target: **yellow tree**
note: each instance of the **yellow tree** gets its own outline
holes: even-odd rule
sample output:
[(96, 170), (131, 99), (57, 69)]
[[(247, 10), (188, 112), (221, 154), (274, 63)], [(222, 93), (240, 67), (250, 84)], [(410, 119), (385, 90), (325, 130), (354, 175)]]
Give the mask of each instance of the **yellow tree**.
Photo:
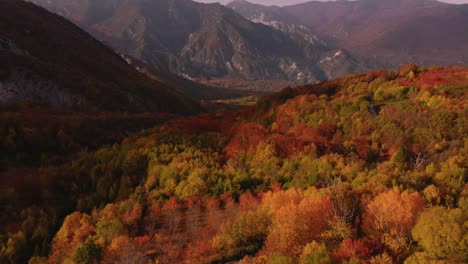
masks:
[[(282, 201), (282, 205), (273, 212), (272, 224), (271, 231), (267, 238), (265, 247), (268, 252), (278, 252), (290, 255), (297, 255), (301, 253), (304, 246), (319, 236), (327, 224), (327, 220), (333, 204), (330, 198), (319, 193), (314, 188), (306, 193), (303, 199), (299, 201), (290, 200)], [(290, 189), (288, 192), (297, 192)]]
[(450, 263), (466, 263), (468, 260), (468, 214), (467, 210), (459, 209), (449, 209), (441, 207), (434, 207), (421, 214), (419, 219), (412, 232), (414, 238), (430, 257), (435, 258), (450, 260)]

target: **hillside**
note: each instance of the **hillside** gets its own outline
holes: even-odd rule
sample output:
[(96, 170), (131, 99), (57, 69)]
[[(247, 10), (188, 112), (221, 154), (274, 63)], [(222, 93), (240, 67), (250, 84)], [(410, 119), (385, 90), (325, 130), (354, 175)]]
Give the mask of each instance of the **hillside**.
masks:
[(174, 88), (157, 81), (151, 80), (138, 72), (110, 49), (65, 19), (32, 4), (21, 1), (6, 0), (0, 2), (0, 59), (2, 63), (0, 67), (0, 102), (9, 103), (29, 101), (44, 102), (53, 107), (62, 108), (70, 108), (89, 111), (168, 112), (186, 114), (200, 111), (200, 107), (195, 102), (178, 92)]
[(468, 5), (454, 5), (431, 0), (360, 0), (358, 1), (335, 1), (325, 2), (315, 1), (281, 8), (282, 12), (297, 19), (330, 45), (346, 48), (355, 55), (386, 61), (397, 67), (409, 63), (415, 63), (425, 65), (466, 65), (468, 61), (468, 37), (466, 33), (468, 29)]
[(298, 38), (268, 26), (251, 22), (230, 9), (218, 4), (202, 4), (187, 0), (170, 0), (148, 1), (137, 0), (125, 1), (121, 0), (91, 1), (87, 0), (73, 1), (56, 1), (34, 0), (33, 2), (70, 19), (90, 32), (97, 37), (128, 54), (146, 63), (154, 69), (166, 69), (175, 74), (193, 79), (219, 78), (255, 80), (287, 80), (302, 83), (314, 82), (350, 73), (368, 70), (365, 66), (342, 49), (331, 49), (318, 42), (313, 43), (302, 38)]
[[(175, 119), (125, 139), (121, 143), (82, 153), (71, 162), (56, 166), (44, 164), (38, 172), (41, 182), (33, 186), (26, 181), (20, 186), (1, 193), (3, 201), (9, 201), (6, 213), (17, 218), (8, 220), (19, 224), (3, 225), (8, 238), (0, 239), (0, 248), (8, 248), (0, 257), (5, 263), (19, 263), (35, 252), (34, 263), (92, 262), (113, 263), (227, 263), (231, 261), (242, 263), (314, 263), (318, 258), (320, 263), (389, 263), (466, 262), (467, 212), (467, 145), (468, 131), (467, 106), (468, 68), (427, 68), (408, 65), (397, 71), (380, 71), (346, 77), (313, 85), (290, 89), (263, 98), (256, 105), (233, 112), (222, 112)], [(24, 205), (18, 190), (42, 190), (31, 194), (34, 204)]]

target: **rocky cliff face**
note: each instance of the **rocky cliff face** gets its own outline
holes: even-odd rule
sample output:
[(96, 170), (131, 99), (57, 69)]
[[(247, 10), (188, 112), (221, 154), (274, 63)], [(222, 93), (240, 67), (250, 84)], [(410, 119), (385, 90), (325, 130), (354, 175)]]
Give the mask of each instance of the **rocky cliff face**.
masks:
[(253, 22), (267, 25), (284, 32), (295, 38), (306, 41), (312, 45), (320, 47), (327, 46), (327, 44), (322, 40), (307, 27), (304, 25), (297, 19), (283, 11), (280, 7), (274, 6), (265, 6), (251, 3), (244, 0), (236, 0), (227, 4), (226, 6)]
[[(253, 22), (270, 26), (289, 35), (292, 38), (299, 43), (308, 43), (305, 45), (321, 52), (318, 61), (318, 67), (324, 74), (324, 79), (333, 79), (345, 75), (350, 71), (358, 71), (370, 67), (373, 63), (359, 59), (357, 59), (346, 50), (338, 48), (332, 48), (328, 46), (326, 42), (322, 40), (307, 27), (296, 18), (290, 15), (281, 8), (276, 6), (265, 6), (251, 3), (244, 0), (236, 0), (225, 5)], [(298, 65), (292, 65), (288, 68), (294, 68)], [(298, 76), (302, 76), (301, 72)]]

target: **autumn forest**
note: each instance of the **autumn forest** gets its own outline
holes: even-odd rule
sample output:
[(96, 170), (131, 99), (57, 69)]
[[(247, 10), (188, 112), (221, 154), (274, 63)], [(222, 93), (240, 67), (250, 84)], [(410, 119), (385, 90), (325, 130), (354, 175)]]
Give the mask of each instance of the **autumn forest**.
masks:
[[(9, 204), (1, 222), (12, 223), (1, 228), (1, 263), (18, 263), (23, 262), (42, 263), (223, 263), (234, 261), (241, 263), (462, 263), (467, 261), (468, 226), (467, 151), (467, 100), (468, 70), (464, 68), (427, 68), (408, 65), (397, 71), (378, 71), (291, 89), (263, 98), (255, 105), (240, 110), (175, 118), (158, 125), (127, 137), (114, 132), (126, 130), (119, 123), (156, 122), (156, 116), (101, 116), (107, 125), (101, 129), (101, 142), (116, 142), (98, 147), (89, 137), (75, 131), (85, 131), (91, 117), (77, 116), (72, 124), (59, 118), (48, 127), (32, 127), (18, 114), (2, 112), (2, 164), (23, 163), (34, 169), (9, 172), (23, 178), (22, 184), (2, 183), (1, 204)], [(57, 146), (41, 143), (57, 139)], [(33, 106), (22, 106), (23, 111), (34, 111)], [(37, 154), (27, 146), (36, 146)]]

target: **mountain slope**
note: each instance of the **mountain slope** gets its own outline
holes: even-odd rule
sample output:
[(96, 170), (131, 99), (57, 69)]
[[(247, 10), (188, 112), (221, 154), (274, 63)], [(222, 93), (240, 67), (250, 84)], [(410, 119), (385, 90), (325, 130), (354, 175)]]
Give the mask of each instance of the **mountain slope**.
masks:
[(172, 72), (185, 77), (198, 78), (225, 77), (247, 79), (283, 79), (307, 82), (311, 82), (365, 69), (361, 64), (344, 51), (339, 53), (339, 58), (333, 57), (338, 51), (297, 38), (264, 25), (253, 23), (229, 9), (219, 4), (201, 4), (186, 0), (164, 0), (154, 1), (132, 0), (128, 1), (120, 0), (91, 1), (87, 0), (71, 1), (58, 1), (34, 0), (33, 2), (43, 6), (54, 12), (61, 14), (80, 25), (96, 36), (105, 40), (115, 47), (157, 69), (168, 69)]
[(176, 91), (171, 87), (145, 77), (128, 64), (110, 49), (71, 23), (64, 19), (32, 4), (21, 1), (6, 0), (0, 2), (0, 56), (2, 63), (0, 67), (0, 102), (36, 101), (45, 102), (54, 107), (69, 107), (85, 110), (129, 111), (134, 112), (152, 111), (182, 113), (190, 113), (199, 109), (197, 104)]
[(453, 5), (431, 0), (360, 0), (358, 1), (340, 1), (322, 2), (314, 1), (302, 4), (284, 7), (281, 11), (296, 18), (330, 44), (345, 48), (359, 55), (378, 58), (387, 61), (396, 66), (408, 63), (427, 64), (468, 64), (468, 56), (468, 5)]

